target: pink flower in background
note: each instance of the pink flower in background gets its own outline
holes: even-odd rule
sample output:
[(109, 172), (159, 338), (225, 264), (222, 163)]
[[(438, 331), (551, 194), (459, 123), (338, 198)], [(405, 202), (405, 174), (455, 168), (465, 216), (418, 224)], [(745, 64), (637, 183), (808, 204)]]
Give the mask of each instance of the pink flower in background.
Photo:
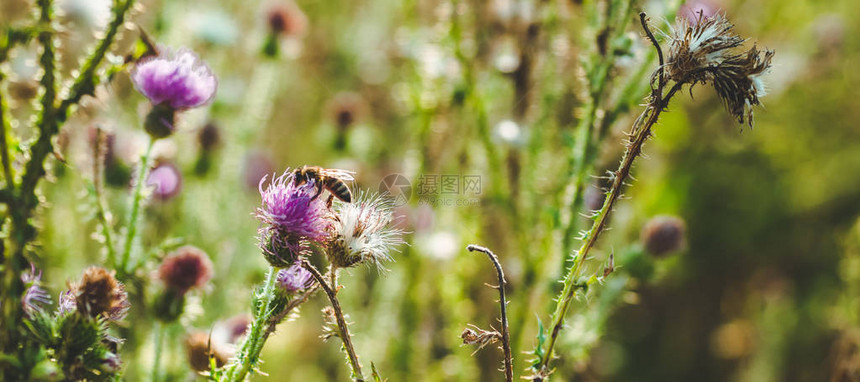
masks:
[(182, 176), (178, 168), (174, 165), (170, 163), (162, 163), (152, 170), (148, 176), (146, 185), (153, 188), (153, 195), (160, 200), (167, 200), (172, 198), (180, 193), (182, 186)]
[(716, 14), (720, 8), (714, 0), (692, 0), (687, 2), (678, 9), (678, 16), (686, 18), (689, 22), (693, 23), (697, 21), (700, 11), (703, 17), (710, 17)]

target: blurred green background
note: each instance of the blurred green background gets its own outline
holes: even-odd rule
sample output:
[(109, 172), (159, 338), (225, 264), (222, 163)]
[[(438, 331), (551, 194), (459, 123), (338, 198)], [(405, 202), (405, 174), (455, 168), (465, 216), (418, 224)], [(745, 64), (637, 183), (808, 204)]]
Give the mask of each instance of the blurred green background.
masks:
[[(412, 182), (412, 199), (396, 209), (408, 241), (385, 273), (359, 267), (343, 274), (341, 297), (363, 365), (373, 363), (389, 380), (501, 380), (500, 355), (492, 345), (478, 352), (459, 343), (465, 325), (497, 326), (498, 309), (491, 266), (486, 258), (464, 251), (469, 242), (487, 246), (499, 254), (508, 276), (516, 374), (524, 373), (540, 320), (547, 323), (563, 269), (559, 230), (571, 145), (589, 90), (589, 60), (597, 49), (602, 1), (390, 1), (272, 2), (166, 0), (141, 2), (114, 50), (121, 57), (135, 45), (138, 24), (161, 45), (194, 49), (219, 77), (219, 93), (211, 109), (186, 113), (177, 135), (156, 145), (157, 162), (175, 164), (183, 176), (180, 194), (165, 200), (154, 199), (146, 208), (145, 246), (154, 250), (184, 242), (206, 249), (216, 265), (212, 287), (194, 297), (193, 306), (171, 331), (165, 364), (174, 380), (191, 379), (183, 347), (185, 334), (250, 311), (250, 291), (262, 280), (265, 263), (256, 246), (257, 181), (261, 175), (307, 164), (357, 171), (355, 189), (377, 192), (385, 175), (402, 174)], [(635, 169), (635, 181), (618, 207), (589, 267), (596, 270), (609, 253), (616, 253), (619, 272), (574, 305), (557, 351), (556, 380), (665, 381), (860, 381), (860, 141), (860, 45), (857, 1), (714, 1), (701, 4), (723, 10), (741, 35), (776, 51), (764, 106), (755, 110), (755, 128), (739, 126), (705, 85), (676, 97)], [(115, 160), (108, 168), (109, 204), (115, 216), (125, 216), (128, 174), (143, 149), (142, 97), (134, 91), (126, 74), (119, 74), (66, 125), (58, 141), (65, 162), (54, 161), (51, 182), (45, 184), (39, 266), (55, 295), (87, 265), (103, 259), (86, 185), (91, 176), (93, 125), (113, 132)], [(337, 341), (320, 341), (323, 295), (317, 295), (265, 345), (262, 369), (273, 380), (345, 380), (350, 377)], [(653, 26), (664, 30), (677, 2), (633, 1), (633, 13), (610, 46), (620, 51), (608, 72), (613, 81), (598, 115), (626, 102), (623, 84), (641, 82), (655, 66), (634, 14), (641, 9), (651, 14)], [(63, 0), (56, 5), (62, 10), (64, 74), (71, 75), (99, 25), (99, 0)], [(639, 231), (652, 216), (677, 215), (686, 222), (686, 249), (663, 259), (643, 252)], [(594, 175), (616, 167), (622, 151), (621, 141), (646, 93), (640, 84), (631, 104), (614, 115), (594, 159)], [(34, 51), (20, 48), (6, 69), (13, 116), (26, 116), (33, 106)], [(441, 195), (431, 204), (417, 192), (425, 175), (481, 175), (481, 195)], [(140, 351), (127, 361), (129, 380), (143, 378), (151, 353), (145, 328), (129, 327), (122, 332)], [(29, 17), (25, 0), (2, 0), (0, 20), (11, 25)], [(288, 32), (270, 37), (267, 20), (276, 7), (287, 7)], [(207, 122), (218, 128), (220, 144), (203, 151), (198, 135)], [(584, 205), (601, 202), (596, 181)], [(529, 60), (525, 80), (519, 70)]]

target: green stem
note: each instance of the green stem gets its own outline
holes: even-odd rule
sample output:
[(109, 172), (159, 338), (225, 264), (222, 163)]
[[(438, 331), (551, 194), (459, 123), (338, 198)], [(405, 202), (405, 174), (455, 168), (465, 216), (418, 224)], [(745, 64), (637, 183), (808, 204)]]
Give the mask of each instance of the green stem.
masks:
[(254, 320), (237, 356), (237, 361), (228, 371), (226, 381), (244, 381), (246, 376), (256, 365), (259, 360), (259, 356), (265, 342), (268, 324), (272, 311), (272, 303), (274, 300), (274, 290), (277, 278), (275, 267), (270, 267), (267, 273), (263, 288), (259, 295), (260, 299), (257, 304), (257, 309)]
[[(598, 112), (604, 105), (606, 90), (613, 78), (611, 71), (614, 66), (617, 57), (611, 50), (611, 41), (615, 40), (625, 31), (632, 12), (632, 1), (616, 1), (609, 1), (604, 22), (599, 28), (602, 33), (609, 33), (605, 46), (592, 54), (590, 65), (584, 65), (593, 69), (587, 74), (589, 90), (588, 98), (584, 115), (577, 128), (577, 136), (571, 151), (571, 170), (569, 174), (570, 186), (564, 201), (562, 228), (562, 253), (566, 256), (571, 250), (574, 235), (578, 228), (577, 215), (582, 209), (587, 176), (593, 171), (596, 152), (605, 135), (601, 132)], [(568, 260), (565, 256), (562, 264)]]
[[(15, 187), (9, 151), (9, 134), (11, 131), (11, 127), (7, 119), (6, 114), (7, 107), (1, 93), (0, 96), (0, 129), (3, 129), (0, 132), (0, 160), (2, 160), (3, 172), (6, 183), (6, 189), (11, 192)], [(0, 72), (0, 81), (3, 81), (3, 76)]]
[(162, 324), (160, 322), (156, 321), (153, 328), (153, 335), (154, 357), (152, 373), (152, 381), (156, 382), (160, 379), (161, 369), (161, 358), (163, 350), (163, 333), (164, 329)]
[(137, 228), (139, 221), (139, 212), (143, 198), (143, 189), (146, 182), (149, 171), (149, 162), (152, 150), (156, 140), (150, 137), (146, 150), (141, 159), (140, 167), (138, 173), (138, 178), (136, 182), (132, 197), (130, 212), (127, 222), (128, 226), (119, 271), (123, 273), (123, 276), (127, 275), (129, 270), (127, 269), (131, 256), (133, 246), (137, 236)]

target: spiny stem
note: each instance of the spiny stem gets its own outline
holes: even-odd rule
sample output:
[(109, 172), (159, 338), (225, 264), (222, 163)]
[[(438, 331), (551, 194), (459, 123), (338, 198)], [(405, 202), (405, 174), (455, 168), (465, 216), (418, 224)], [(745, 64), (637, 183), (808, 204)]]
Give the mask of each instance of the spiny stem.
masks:
[(54, 150), (51, 140), (58, 130), (54, 105), (56, 97), (55, 64), (55, 55), (53, 43), (53, 31), (50, 27), (52, 20), (51, 14), (52, 2), (48, 0), (39, 0), (39, 7), (41, 8), (40, 21), (42, 28), (37, 38), (43, 50), (39, 62), (44, 72), (39, 84), (45, 89), (40, 101), (41, 109), (35, 123), (39, 133), (37, 140), (31, 147), (30, 158), (25, 167), (20, 187), (20, 208), (25, 216), (29, 217), (30, 211), (38, 205), (38, 199), (35, 193), (35, 189), (39, 179), (45, 175), (44, 160)]
[(340, 304), (332, 287), (337, 288), (337, 285), (329, 286), (326, 281), (323, 275), (311, 264), (306, 260), (302, 260), (302, 266), (310, 272), (324, 290), (328, 297), (335, 312), (336, 319), (340, 333), (339, 337), (341, 338), (347, 353), (349, 362), (353, 373), (353, 377), (356, 382), (363, 382), (364, 378), (362, 373), (360, 364), (352, 343), (350, 334), (348, 330), (348, 326), (344, 317)]
[[(54, 116), (54, 101), (56, 97), (54, 35), (51, 26), (53, 5), (51, 0), (38, 0), (38, 6), (40, 10), (39, 23), (42, 29), (36, 38), (43, 49), (39, 62), (44, 72), (39, 82), (44, 89), (40, 102), (42, 107), (35, 124), (39, 132), (38, 140), (31, 147), (30, 158), (16, 196), (14, 187), (9, 189), (11, 202), (7, 205), (11, 224), (9, 237), (11, 246), (2, 250), (10, 252), (8, 256), (3, 252), (4, 269), (2, 273), (3, 285), (2, 317), (0, 333), (0, 349), (5, 354), (23, 354), (31, 350), (24, 342), (19, 340), (20, 334), (19, 329), (23, 313), (20, 302), (25, 287), (20, 277), (28, 262), (25, 256), (26, 245), (36, 237), (36, 230), (30, 221), (32, 210), (39, 204), (35, 189), (38, 181), (44, 174), (44, 159), (53, 149), (51, 139), (58, 129)], [(5, 116), (2, 123), (4, 175), (7, 179), (7, 185), (14, 185), (11, 176), (11, 170), (6, 174), (8, 156), (6, 137), (7, 132)], [(0, 376), (8, 380), (17, 379), (27, 375), (28, 371), (24, 371), (22, 375), (16, 375), (12, 367), (0, 365), (4, 374)]]
[(277, 270), (273, 267), (270, 267), (267, 273), (263, 288), (260, 292), (259, 297), (263, 299), (258, 301), (256, 306), (257, 310), (249, 331), (237, 356), (236, 363), (228, 370), (227, 381), (244, 381), (246, 376), (256, 364), (259, 360), (259, 356), (269, 332), (268, 330), (264, 330), (268, 325), (272, 311), (272, 303), (274, 300), (274, 290), (277, 278), (276, 275)]
[(282, 312), (276, 315), (272, 315), (269, 320), (269, 325), (264, 335), (264, 342), (269, 335), (275, 331), (277, 325), (284, 320), (284, 319), (289, 313), (308, 300), (319, 288), (319, 284), (315, 283), (298, 297), (290, 300)]
[(472, 244), (466, 247), (471, 252), (478, 251), (487, 255), (495, 267), (497, 272), (497, 276), (499, 284), (496, 288), (499, 290), (501, 311), (501, 320), (502, 346), (504, 354), (505, 372), (506, 381), (510, 382), (513, 381), (513, 367), (508, 325), (505, 292), (504, 288), (506, 284), (504, 273), (498, 258), (492, 251), (487, 248)]
[[(670, 91), (664, 96), (657, 91), (663, 89), (663, 75), (658, 75), (661, 81), (653, 92), (648, 106), (636, 121), (631, 129), (630, 136), (626, 151), (619, 167), (613, 174), (613, 181), (602, 207), (596, 214), (592, 227), (585, 234), (583, 243), (577, 252), (576, 259), (564, 279), (564, 287), (558, 299), (556, 307), (552, 317), (552, 329), (549, 341), (540, 365), (537, 370), (540, 375), (547, 375), (549, 371), (548, 364), (553, 355), (553, 349), (563, 325), (564, 318), (574, 294), (579, 287), (578, 280), (584, 264), (590, 251), (603, 231), (615, 205), (628, 178), (634, 161), (641, 153), (643, 145), (651, 135), (651, 130), (658, 119), (661, 112), (665, 109), (673, 95), (680, 89), (684, 82), (676, 83)], [(644, 28), (650, 34), (642, 13), (640, 17)], [(659, 58), (662, 63), (662, 53), (658, 51)], [(540, 376), (535, 380), (544, 380)], [(655, 45), (657, 41), (651, 40)]]
[(143, 189), (146, 182), (149, 171), (149, 162), (152, 150), (156, 140), (149, 138), (146, 150), (141, 159), (138, 175), (132, 196), (130, 212), (127, 222), (128, 226), (119, 270), (125, 276), (130, 270), (127, 269), (134, 243), (136, 239), (139, 216), (139, 212), (143, 198)]
[(70, 107), (78, 103), (84, 95), (90, 95), (94, 93), (96, 82), (95, 73), (113, 42), (129, 11), (135, 2), (135, 0), (127, 0), (123, 2), (120, 0), (114, 0), (113, 17), (105, 32), (105, 37), (101, 39), (91, 55), (86, 60), (82, 66), (79, 74), (70, 89), (68, 97), (62, 100), (57, 108), (57, 119), (62, 122), (68, 118), (68, 112)]
[[(604, 106), (606, 91), (613, 79), (611, 73), (616, 61), (617, 56), (611, 52), (606, 54), (594, 54), (590, 55), (591, 65), (585, 65), (592, 68), (587, 75), (589, 88), (584, 115), (577, 127), (577, 134), (574, 145), (571, 149), (571, 157), (569, 179), (569, 186), (565, 197), (563, 210), (565, 215), (562, 224), (562, 253), (569, 253), (573, 244), (573, 238), (578, 229), (578, 214), (582, 209), (587, 176), (593, 170), (597, 149), (605, 136), (599, 127), (601, 120), (599, 112)], [(608, 15), (605, 24), (601, 24), (598, 28), (612, 34), (607, 39), (613, 40), (626, 31), (633, 1), (624, 1), (618, 9), (617, 16)], [(562, 265), (566, 264), (566, 259), (563, 259)], [(612, 13), (611, 9), (606, 11)]]

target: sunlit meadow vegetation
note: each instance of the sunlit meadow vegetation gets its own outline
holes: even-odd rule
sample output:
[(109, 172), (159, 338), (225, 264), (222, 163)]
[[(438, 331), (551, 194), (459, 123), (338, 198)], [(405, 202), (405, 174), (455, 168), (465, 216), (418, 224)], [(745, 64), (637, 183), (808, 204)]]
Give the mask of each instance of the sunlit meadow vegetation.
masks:
[(546, 381), (860, 381), (860, 97), (860, 44), (855, 1), (679, 0), (472, 0), (466, 1), (0, 0), (0, 256), (0, 380), (179, 380)]

